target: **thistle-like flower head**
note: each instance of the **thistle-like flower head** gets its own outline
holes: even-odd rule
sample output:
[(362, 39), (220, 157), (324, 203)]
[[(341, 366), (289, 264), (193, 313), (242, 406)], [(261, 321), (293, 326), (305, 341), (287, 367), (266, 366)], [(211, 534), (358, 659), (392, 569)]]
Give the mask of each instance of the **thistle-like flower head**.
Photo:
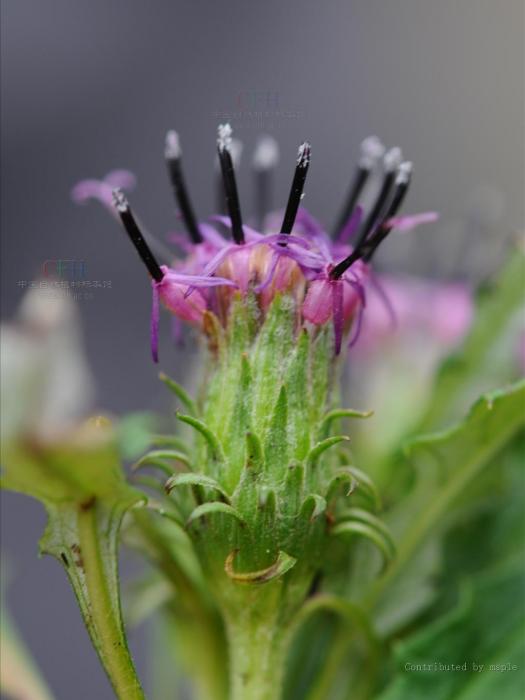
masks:
[[(333, 325), (335, 354), (339, 354), (344, 336), (351, 332), (350, 346), (357, 339), (366, 302), (366, 290), (371, 274), (371, 262), (376, 250), (393, 228), (407, 230), (419, 224), (434, 221), (437, 216), (432, 212), (410, 217), (399, 217), (398, 213), (408, 190), (412, 174), (412, 164), (402, 160), (400, 148), (385, 149), (377, 137), (368, 137), (363, 143), (354, 179), (333, 236), (329, 236), (323, 228), (301, 205), (306, 180), (312, 157), (311, 145), (305, 141), (299, 146), (288, 200), (279, 226), (275, 218), (269, 231), (259, 232), (244, 223), (236, 180), (232, 130), (228, 123), (218, 127), (217, 154), (223, 186), (227, 215), (212, 217), (209, 223), (199, 223), (188, 192), (182, 166), (182, 149), (179, 136), (175, 131), (169, 131), (166, 138), (165, 157), (174, 194), (189, 240), (174, 239), (186, 253), (185, 259), (172, 261), (170, 266), (159, 264), (149, 246), (150, 237), (143, 232), (121, 190), (114, 190), (113, 203), (126, 231), (136, 248), (153, 280), (152, 355), (157, 358), (159, 301), (180, 320), (208, 331), (211, 324), (202, 322), (207, 314), (215, 316), (223, 327), (227, 327), (232, 300), (238, 296), (252, 299), (259, 310), (257, 324), (261, 324), (276, 294), (289, 295), (295, 302), (299, 326), (319, 328), (327, 324)], [(278, 160), (276, 142), (267, 136), (258, 145), (253, 164), (260, 196), (265, 202), (268, 197), (268, 179)], [(378, 168), (382, 159), (383, 174), (380, 189), (366, 216), (358, 202), (372, 172)], [(108, 177), (97, 185), (95, 195), (107, 202)], [(74, 189), (76, 201), (87, 195), (85, 181)]]

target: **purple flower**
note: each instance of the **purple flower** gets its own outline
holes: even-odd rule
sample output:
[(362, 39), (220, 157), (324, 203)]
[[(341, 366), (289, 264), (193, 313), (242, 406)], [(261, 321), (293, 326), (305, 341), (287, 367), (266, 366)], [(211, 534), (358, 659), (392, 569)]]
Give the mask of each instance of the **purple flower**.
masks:
[[(161, 266), (163, 277), (159, 280), (152, 279), (153, 296), (151, 322), (151, 347), (153, 360), (158, 363), (158, 332), (160, 312), (160, 306), (159, 301), (178, 318), (201, 328), (204, 315), (209, 306), (205, 291), (218, 286), (236, 287), (235, 283), (226, 278), (184, 274), (165, 266)], [(190, 289), (194, 290), (192, 294), (187, 294)]]
[(132, 191), (136, 185), (136, 177), (129, 170), (120, 169), (111, 171), (101, 180), (91, 179), (82, 180), (75, 185), (71, 191), (71, 197), (74, 202), (78, 204), (85, 204), (91, 199), (97, 200), (114, 214), (116, 214), (112, 202), (112, 193), (114, 189), (121, 189), (127, 191)]

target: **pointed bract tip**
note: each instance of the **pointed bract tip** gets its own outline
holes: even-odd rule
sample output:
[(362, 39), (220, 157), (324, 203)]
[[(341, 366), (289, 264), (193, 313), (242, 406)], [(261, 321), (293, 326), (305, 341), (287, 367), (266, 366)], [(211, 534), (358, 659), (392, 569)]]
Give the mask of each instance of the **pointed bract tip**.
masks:
[(258, 140), (253, 158), (253, 169), (264, 171), (276, 167), (279, 160), (279, 148), (276, 139), (269, 135), (263, 135)]
[(405, 161), (400, 164), (398, 170), (396, 180), (396, 185), (403, 184), (407, 184), (409, 181), (413, 171), (413, 163), (409, 161)]
[(221, 152), (225, 150), (230, 150), (232, 143), (232, 128), (230, 124), (226, 123), (227, 124), (219, 124), (217, 132), (217, 143), (218, 147)]
[(165, 148), (164, 153), (166, 159), (177, 159), (181, 157), (182, 152), (178, 133), (174, 130), (169, 130), (166, 135), (165, 142)]
[(402, 161), (402, 150), (398, 147), (394, 147), (389, 149), (384, 156), (383, 163), (385, 171), (391, 172), (397, 169), (400, 165)]
[(298, 149), (297, 160), (297, 165), (304, 168), (308, 166), (310, 162), (311, 154), (311, 147), (310, 143), (305, 141), (300, 145)]
[(127, 199), (121, 189), (116, 188), (112, 190), (112, 202), (114, 207), (120, 212), (126, 212), (129, 208), (129, 204)]
[(368, 170), (373, 168), (377, 163), (385, 154), (385, 147), (377, 136), (369, 136), (361, 142), (361, 155), (359, 163), (360, 167), (364, 168)]

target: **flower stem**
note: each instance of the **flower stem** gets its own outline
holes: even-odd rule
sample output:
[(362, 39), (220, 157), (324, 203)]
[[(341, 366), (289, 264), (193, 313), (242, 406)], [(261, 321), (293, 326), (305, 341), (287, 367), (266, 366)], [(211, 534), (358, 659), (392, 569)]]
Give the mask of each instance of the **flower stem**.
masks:
[(227, 630), (230, 653), (230, 700), (279, 700), (281, 696), (289, 638), (287, 633), (274, 617), (266, 618), (265, 611), (248, 605), (235, 616), (227, 619)]
[(77, 523), (85, 581), (90, 603), (90, 621), (89, 630), (103, 664), (118, 698), (122, 700), (143, 700), (144, 696), (131, 659), (122, 627), (120, 610), (116, 610), (111, 598), (108, 582), (101, 555), (95, 508), (79, 509)]

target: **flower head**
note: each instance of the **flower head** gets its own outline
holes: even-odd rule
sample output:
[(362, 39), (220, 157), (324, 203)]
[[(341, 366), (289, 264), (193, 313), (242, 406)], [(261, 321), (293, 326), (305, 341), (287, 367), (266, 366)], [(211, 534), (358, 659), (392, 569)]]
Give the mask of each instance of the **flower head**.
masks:
[[(373, 282), (372, 259), (381, 242), (395, 229), (406, 231), (421, 223), (434, 221), (437, 215), (432, 212), (406, 217), (398, 216), (412, 178), (412, 164), (403, 160), (400, 148), (386, 150), (375, 136), (364, 140), (352, 184), (333, 235), (329, 235), (323, 226), (301, 206), (312, 153), (310, 144), (304, 141), (298, 149), (288, 200), (280, 219), (267, 219), (260, 210), (258, 218), (270, 221), (270, 227), (263, 234), (244, 223), (237, 186), (231, 125), (223, 124), (218, 127), (217, 150), (227, 215), (212, 217), (208, 223), (198, 221), (184, 177), (180, 139), (176, 131), (168, 131), (165, 144), (165, 158), (174, 197), (188, 237), (171, 236), (186, 256), (167, 266), (158, 263), (141, 229), (120, 189), (114, 190), (113, 203), (126, 231), (152, 278), (153, 308), (151, 327), (152, 355), (158, 359), (158, 324), (161, 304), (180, 320), (208, 332), (209, 324), (204, 323), (205, 313), (214, 314), (222, 326), (228, 326), (230, 304), (238, 295), (254, 297), (259, 310), (258, 323), (262, 321), (277, 294), (289, 295), (296, 306), (299, 323), (314, 330), (332, 323), (336, 355), (340, 352), (344, 335), (349, 334), (351, 346), (357, 339), (366, 302), (366, 288)], [(278, 160), (278, 152), (274, 141), (267, 137), (258, 146), (253, 166), (259, 193), (267, 195), (269, 177)], [(114, 173), (95, 186), (92, 181), (81, 182), (74, 190), (75, 201), (81, 201), (90, 191), (107, 203), (109, 182), (116, 182)], [(382, 181), (377, 196), (366, 212), (358, 202), (371, 174), (382, 163)]]

